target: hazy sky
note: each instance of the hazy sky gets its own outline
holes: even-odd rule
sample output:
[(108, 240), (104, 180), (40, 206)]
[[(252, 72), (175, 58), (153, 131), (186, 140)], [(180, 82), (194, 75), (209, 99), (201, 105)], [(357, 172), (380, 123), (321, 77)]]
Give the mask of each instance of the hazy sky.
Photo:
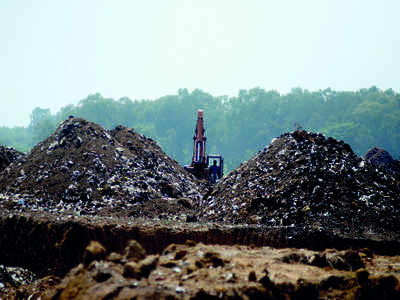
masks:
[(35, 107), (50, 108), (54, 112), (68, 104), (75, 104), (89, 95), (98, 92), (104, 96), (116, 99), (126, 96), (132, 99), (154, 99), (169, 94), (175, 94), (179, 88), (200, 89), (213, 95), (237, 95), (239, 89), (248, 89), (258, 86), (267, 90), (273, 89), (285, 93), (294, 87), (316, 90), (330, 87), (337, 90), (354, 90), (375, 85), (382, 89), (392, 88), (399, 92), (400, 48), (400, 0), (295, 0), (291, 1), (273, 0), (192, 0), (127, 1), (75, 0), (60, 1), (48, 0), (0, 0), (0, 99), (1, 125), (28, 125), (30, 114)]

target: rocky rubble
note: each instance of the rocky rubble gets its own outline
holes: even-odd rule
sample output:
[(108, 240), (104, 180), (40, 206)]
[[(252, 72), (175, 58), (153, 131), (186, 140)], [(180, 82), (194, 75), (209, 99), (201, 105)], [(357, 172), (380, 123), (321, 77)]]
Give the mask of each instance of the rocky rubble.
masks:
[(271, 226), (282, 226), (295, 227), (297, 232), (307, 231), (311, 228), (336, 232), (354, 237), (366, 237), (371, 234), (382, 235), (389, 239), (391, 234), (398, 235), (400, 207), (400, 191), (399, 182), (389, 173), (377, 169), (373, 164), (356, 156), (349, 145), (332, 138), (325, 138), (322, 134), (308, 133), (304, 131), (282, 134), (247, 162), (244, 163), (218, 183), (202, 204), (203, 211), (209, 220), (225, 222), (261, 224)]
[(34, 281), (36, 278), (35, 274), (25, 269), (17, 267), (9, 267), (1, 265), (0, 266), (0, 289), (4, 288), (6, 286), (11, 286), (26, 285)]
[(5, 169), (12, 163), (18, 159), (24, 156), (25, 156), (25, 154), (11, 147), (7, 147), (2, 145), (0, 145), (0, 173)]
[[(43, 283), (47, 281), (51, 278), (42, 279), (38, 279), (36, 275), (29, 270), (18, 267), (12, 267), (0, 265), (0, 299), (27, 299), (31, 295), (32, 295), (31, 299), (38, 299), (39, 296), (34, 296), (34, 294), (38, 295), (50, 286)], [(59, 281), (50, 280), (50, 283), (59, 283)]]
[(43, 278), (37, 279), (29, 283), (29, 282), (24, 283), (17, 285), (7, 285), (3, 288), (0, 288), (0, 299), (14, 299), (23, 300), (27, 299), (32, 300), (40, 300), (43, 293), (45, 291), (53, 288), (55, 285), (60, 283), (60, 278), (52, 276), (48, 276)]
[[(278, 250), (267, 247), (259, 248), (239, 246), (207, 246), (189, 241), (181, 245), (172, 244), (165, 249), (161, 255), (146, 255), (144, 249), (135, 241), (130, 241), (123, 254), (112, 252), (106, 256), (104, 248), (97, 242), (92, 241), (85, 252), (86, 261), (70, 271), (59, 284), (42, 295), (42, 299), (161, 299), (397, 299), (400, 295), (398, 274), (399, 268), (397, 259), (389, 257), (376, 256), (370, 250), (337, 252), (331, 248), (323, 253), (301, 249), (284, 249)], [(326, 266), (327, 258), (337, 267)]]
[(367, 151), (365, 155), (365, 160), (369, 161), (377, 167), (387, 172), (392, 174), (398, 178), (400, 179), (400, 161), (396, 160), (391, 156), (389, 152), (381, 148), (377, 147), (374, 147)]
[(3, 201), (8, 201), (8, 205), (21, 205), (26, 208), (39, 210), (44, 209), (56, 213), (66, 210), (72, 211), (76, 214), (112, 214), (127, 215), (132, 211), (140, 213), (140, 206), (150, 200), (158, 199), (167, 203), (177, 203), (176, 199), (185, 198), (197, 204), (202, 189), (189, 174), (173, 160), (168, 157), (154, 141), (137, 133), (132, 129), (119, 126), (109, 131), (94, 123), (78, 118), (72, 117), (59, 125), (55, 132), (45, 140), (34, 147), (27, 156), (20, 159), (2, 173), (0, 180), (0, 190), (3, 194)]

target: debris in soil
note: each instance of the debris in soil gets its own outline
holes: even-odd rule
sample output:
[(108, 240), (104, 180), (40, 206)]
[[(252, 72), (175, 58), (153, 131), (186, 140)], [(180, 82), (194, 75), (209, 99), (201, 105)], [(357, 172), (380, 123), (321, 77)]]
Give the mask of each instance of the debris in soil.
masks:
[[(111, 253), (107, 258), (92, 261), (88, 266), (81, 264), (70, 271), (58, 285), (44, 292), (41, 299), (131, 299), (135, 298), (158, 299), (367, 299), (368, 293), (376, 299), (398, 299), (400, 294), (398, 258), (379, 256), (370, 257), (359, 251), (338, 252), (332, 249), (327, 250), (325, 254), (301, 249), (284, 249), (278, 250), (267, 247), (259, 248), (252, 248), (241, 246), (207, 246), (188, 241), (185, 245), (170, 244), (161, 255), (143, 255), (140, 259), (130, 257), (130, 246), (124, 254)], [(305, 261), (311, 261), (317, 256), (325, 255), (331, 257), (341, 257), (348, 262), (350, 268), (337, 270), (337, 268), (317, 266), (296, 261), (288, 263), (284, 261), (289, 257), (304, 257)], [(357, 257), (356, 269), (351, 267), (352, 261), (351, 256)], [(131, 241), (137, 248), (141, 248), (137, 242)]]
[(389, 152), (381, 148), (377, 147), (374, 147), (367, 151), (365, 155), (365, 160), (369, 161), (377, 167), (400, 178), (400, 161), (396, 160), (391, 156)]
[[(0, 265), (0, 299), (27, 299), (29, 295), (33, 294), (35, 292), (43, 292), (44, 289), (40, 290), (36, 289), (34, 292), (34, 286), (38, 286), (38, 280), (35, 274), (28, 270), (18, 267), (12, 267)], [(36, 298), (30, 298), (33, 299), (38, 299)]]
[[(53, 276), (48, 276), (43, 278), (37, 279), (32, 281), (26, 280), (16, 285), (7, 284), (3, 287), (0, 288), (0, 299), (23, 299), (38, 300), (42, 299), (41, 296), (44, 292), (49, 290), (53, 288), (61, 282), (60, 278)], [(30, 271), (25, 270), (26, 273)]]
[(22, 285), (26, 285), (30, 283), (36, 279), (36, 278), (35, 274), (25, 269), (17, 267), (8, 267), (1, 265), (0, 266), (0, 288), (2, 288), (6, 285), (15, 286)]
[[(55, 132), (45, 140), (34, 147), (27, 156), (20, 159), (4, 172), (0, 178), (0, 190), (10, 197), (11, 203), (33, 209), (43, 209), (58, 213), (65, 210), (74, 211), (75, 214), (86, 215), (102, 214), (111, 215), (116, 214), (120, 216), (141, 214), (140, 206), (150, 200), (162, 200), (166, 203), (177, 203), (178, 198), (184, 198), (188, 199), (197, 205), (200, 198), (202, 188), (191, 175), (186, 172), (177, 162), (168, 157), (154, 141), (137, 133), (132, 129), (121, 126), (109, 131), (96, 124), (80, 118), (72, 117), (59, 125)], [(184, 206), (178, 205), (179, 209), (188, 210)]]
[(325, 138), (322, 134), (308, 133), (304, 131), (296, 131), (281, 135), (251, 159), (229, 174), (215, 186), (213, 191), (202, 204), (202, 209), (210, 221), (263, 224), (271, 226), (287, 226), (296, 228), (297, 232), (309, 231), (309, 228), (333, 231), (354, 237), (365, 237), (369, 235), (382, 233), (389, 239), (391, 234), (397, 234), (400, 227), (400, 191), (399, 182), (389, 173), (377, 169), (373, 164), (356, 156), (348, 144), (332, 138)]
[(24, 156), (25, 156), (25, 154), (11, 147), (7, 147), (2, 145), (0, 145), (0, 173), (5, 169), (12, 163), (18, 159)]

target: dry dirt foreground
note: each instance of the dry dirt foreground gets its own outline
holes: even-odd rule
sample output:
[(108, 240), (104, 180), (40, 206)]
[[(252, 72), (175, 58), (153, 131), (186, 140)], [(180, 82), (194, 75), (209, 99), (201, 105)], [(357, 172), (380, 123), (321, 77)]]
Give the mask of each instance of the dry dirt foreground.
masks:
[[(42, 289), (48, 289), (40, 292), (29, 286), (25, 292), (33, 292), (32, 298), (53, 299), (399, 299), (400, 295), (399, 287), (400, 257), (376, 256), (369, 249), (341, 251), (330, 249), (320, 252), (292, 248), (276, 249), (269, 247), (262, 247), (206, 245), (189, 241), (182, 245), (170, 244), (161, 255), (147, 255), (138, 242), (131, 240), (122, 255), (116, 252), (106, 255), (106, 250), (100, 243), (92, 241), (84, 253), (83, 262), (71, 270), (58, 285), (53, 285), (60, 280), (50, 277), (45, 278), (40, 281)], [(23, 295), (24, 291), (19, 290), (19, 295)]]
[(336, 299), (399, 299), (400, 256), (392, 254), (400, 253), (399, 243), (386, 241), (360, 240), (335, 236), (327, 236), (318, 231), (302, 237), (295, 235), (287, 228), (262, 228), (255, 226), (229, 226), (171, 221), (136, 220), (120, 219), (116, 223), (107, 218), (79, 217), (72, 216), (63, 218), (44, 214), (39, 219), (27, 213), (23, 216), (10, 215), (1, 217), (0, 233), (3, 238), (0, 242), (1, 257), (11, 265), (24, 267), (34, 271), (40, 279), (22, 284), (9, 284), (0, 292), (1, 298), (40, 299), (137, 299)]
[(114, 252), (104, 259), (104, 248), (96, 242), (92, 242), (84, 254), (84, 262), (69, 272), (59, 285), (44, 295), (43, 299), (132, 299), (136, 298), (149, 299), (305, 299), (400, 299), (398, 275), (400, 268), (399, 257), (376, 256), (366, 248), (360, 251), (339, 251), (328, 249), (322, 253), (300, 249), (275, 249), (268, 247), (257, 248), (244, 246), (225, 246), (197, 244), (189, 241), (184, 245), (170, 245), (164, 250), (162, 255), (144, 255), (144, 251), (136, 241), (130, 241), (123, 256)]

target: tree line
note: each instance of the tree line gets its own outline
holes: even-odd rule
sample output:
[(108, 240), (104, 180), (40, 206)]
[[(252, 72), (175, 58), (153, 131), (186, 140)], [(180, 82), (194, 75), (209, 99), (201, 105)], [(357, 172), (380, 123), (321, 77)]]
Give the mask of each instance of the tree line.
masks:
[(371, 147), (379, 146), (384, 148), (397, 158), (400, 151), (400, 95), (391, 89), (384, 91), (374, 86), (368, 89), (361, 89), (357, 91), (335, 91), (330, 88), (312, 92), (299, 88), (295, 88), (285, 95), (272, 90), (268, 91), (261, 88), (240, 91), (236, 97), (220, 96), (216, 97), (198, 89), (190, 92), (186, 89), (181, 89), (174, 95), (165, 96), (155, 100), (132, 100), (126, 97), (116, 100), (104, 97), (100, 94), (93, 94), (82, 100), (76, 105), (66, 105), (53, 115), (49, 109), (36, 107), (32, 112), (29, 127), (0, 127), (0, 144), (11, 146), (25, 152), (52, 133), (60, 122), (72, 115), (98, 123), (106, 128), (110, 129), (120, 124), (132, 128), (141, 133), (156, 140), (165, 152), (181, 164), (189, 164), (192, 156), (192, 140), (198, 108), (205, 111), (205, 125), (208, 142), (208, 154), (223, 154), (227, 169), (231, 170), (252, 156), (259, 150), (268, 145), (271, 139), (285, 132), (289, 132), (299, 127), (343, 140), (351, 145), (354, 151), (361, 156)]

